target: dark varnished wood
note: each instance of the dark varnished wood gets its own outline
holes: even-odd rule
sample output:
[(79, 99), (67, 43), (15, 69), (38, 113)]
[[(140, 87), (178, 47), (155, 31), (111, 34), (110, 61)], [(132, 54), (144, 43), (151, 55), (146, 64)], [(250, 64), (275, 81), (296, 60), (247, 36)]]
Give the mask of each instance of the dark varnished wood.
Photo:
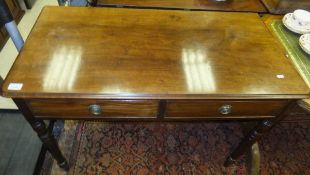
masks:
[[(38, 117), (70, 119), (78, 119), (90, 116), (86, 108), (91, 104), (100, 104), (103, 108), (103, 119), (105, 114), (118, 119), (127, 119), (131, 116), (141, 117), (140, 119), (161, 120), (168, 116), (175, 116), (175, 119), (184, 119), (184, 115), (190, 119), (203, 116), (202, 112), (212, 112), (220, 119), (226, 119), (215, 114), (215, 110), (220, 105), (229, 102), (236, 106), (237, 112), (234, 116), (241, 115), (252, 115), (271, 118), (264, 121), (282, 119), (282, 115), (274, 116), (286, 108), (285, 103), (309, 97), (309, 89), (282, 52), (278, 51), (277, 43), (268, 31), (257, 14), (247, 13), (235, 13), (179, 11), (107, 8), (46, 7), (41, 13), (22, 50), (5, 80), (3, 87), (3, 96), (22, 100), (21, 104), (15, 100), (21, 110), (26, 110), (25, 114), (31, 125), (35, 120), (39, 126), (33, 128), (41, 135), (47, 136), (49, 140), (41, 139), (50, 147), (50, 151), (60, 164), (64, 160), (54, 142), (46, 131), (42, 132), (42, 122)], [(248, 135), (231, 157), (232, 161), (240, 155), (260, 137), (254, 135), (252, 141)], [(23, 83), (22, 90), (8, 90), (9, 83)], [(200, 109), (194, 106), (201, 103), (211, 107), (210, 110)], [(184, 101), (184, 109), (179, 108), (178, 100)], [(280, 79), (276, 77), (282, 73), (286, 78)], [(258, 128), (262, 127), (265, 132), (265, 127), (261, 123)], [(142, 118), (142, 114), (150, 118)], [(88, 119), (95, 119), (93, 115)], [(188, 116), (192, 113), (194, 117)]]
[(20, 6), (19, 2), (16, 0), (5, 0), (6, 4), (7, 4), (10, 11), (15, 21), (19, 22), (24, 14), (24, 12)]
[[(6, 4), (7, 4), (10, 11), (16, 23), (19, 23), (24, 14), (24, 12), (21, 8), (19, 4), (18, 0), (5, 0)], [(7, 32), (3, 26), (1, 29), (0, 27), (0, 50), (2, 49), (9, 37)]]
[(296, 105), (296, 101), (291, 101), (286, 108), (286, 109), (281, 112), (276, 118), (268, 119), (262, 121), (249, 132), (242, 140), (239, 144), (237, 148), (230, 154), (226, 161), (224, 165), (226, 166), (230, 166), (232, 164), (243, 154), (244, 154), (245, 150), (251, 146), (256, 142), (260, 140), (264, 135), (266, 133), (274, 126), (279, 122), (286, 116), (289, 114), (292, 107)]
[(285, 14), (291, 12), (292, 12), (297, 9), (299, 9), (310, 10), (310, 1), (308, 0), (261, 0), (264, 4), (270, 13), (277, 14)]
[[(88, 117), (89, 119), (106, 118), (156, 118), (158, 111), (158, 100), (151, 101), (141, 100), (84, 100), (82, 99), (77, 101), (75, 100), (59, 100), (51, 99), (47, 100), (41, 99), (32, 99), (27, 101), (28, 106), (32, 109), (33, 114), (41, 118), (52, 117), (64, 118), (68, 117), (77, 118), (75, 119)], [(102, 110), (102, 114), (98, 115), (93, 115), (89, 110), (89, 106), (95, 104), (101, 106)]]
[[(135, 99), (182, 99), (186, 98), (201, 99), (239, 99), (306, 98), (309, 92), (308, 88), (283, 54), (277, 51), (277, 44), (261, 21), (258, 15), (249, 13), (233, 13), (178, 11), (107, 8), (45, 7), (41, 14), (16, 61), (6, 79), (3, 88), (4, 95), (8, 97), (64, 98)], [(11, 91), (7, 89), (11, 82), (24, 83), (21, 91)], [(276, 74), (285, 74), (285, 79), (277, 79)], [(101, 16), (100, 20), (95, 16)]]
[(158, 109), (158, 113), (157, 117), (161, 119), (165, 117), (167, 106), (167, 100), (160, 100), (159, 102)]
[(215, 0), (99, 0), (92, 5), (103, 6), (131, 7), (150, 8), (158, 8), (179, 9), (202, 10), (211, 10), (232, 11), (241, 11), (262, 12), (266, 12), (264, 7), (259, 0), (229, 0), (218, 2)]
[[(246, 100), (240, 101), (218, 100), (220, 101), (200, 100), (168, 100), (168, 102), (164, 100), (99, 100), (81, 99), (77, 101), (73, 99), (64, 100), (46, 99), (30, 99), (26, 101), (34, 115), (40, 118), (51, 118), (55, 117), (65, 119), (69, 117), (77, 119), (97, 119), (101, 118), (110, 119), (132, 119), (155, 118), (167, 120), (176, 119), (182, 120), (186, 119), (190, 120), (207, 118), (212, 119), (254, 119), (275, 117), (286, 105), (290, 101), (286, 100), (270, 101), (265, 100), (253, 101), (248, 101)], [(102, 109), (102, 114), (98, 115), (94, 115), (89, 111), (89, 107), (94, 104), (99, 105)], [(221, 114), (219, 110), (222, 105), (232, 105), (232, 112), (228, 114)]]
[[(172, 101), (168, 101), (167, 107), (166, 118), (187, 118), (191, 119), (196, 118), (210, 118), (214, 117), (221, 118), (231, 118), (242, 119), (246, 118), (248, 119), (273, 117), (280, 113), (285, 106), (286, 106), (289, 101), (288, 100), (276, 101), (230, 101), (226, 100), (220, 101), (213, 101), (199, 100), (201, 101), (193, 100), (187, 100), (179, 101), (181, 100), (176, 100)], [(232, 108), (232, 112), (228, 114), (221, 114), (219, 109), (224, 105), (231, 105)]]
[(13, 99), (18, 108), (20, 109), (23, 114), (25, 118), (30, 124), (35, 132), (37, 133), (39, 138), (40, 138), (44, 145), (49, 151), (57, 162), (59, 166), (65, 170), (69, 171), (69, 167), (68, 163), (62, 154), (55, 139), (51, 133), (50, 133), (46, 127), (45, 123), (40, 119), (34, 118), (32, 113), (23, 99)]
[(0, 96), (2, 96), (2, 89), (3, 81), (4, 81), (2, 77), (0, 75)]

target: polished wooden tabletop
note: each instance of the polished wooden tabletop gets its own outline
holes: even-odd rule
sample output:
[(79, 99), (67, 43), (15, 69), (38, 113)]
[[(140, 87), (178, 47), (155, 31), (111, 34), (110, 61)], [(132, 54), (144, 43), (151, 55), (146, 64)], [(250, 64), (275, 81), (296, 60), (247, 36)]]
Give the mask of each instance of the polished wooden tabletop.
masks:
[[(54, 7), (46, 7), (41, 13), (22, 50), (5, 80), (3, 87), (3, 94), (8, 97), (23, 98), (89, 98), (114, 99), (118, 98), (127, 99), (181, 99), (185, 98), (206, 99), (239, 99), (306, 98), (309, 93), (309, 89), (293, 67), (283, 53), (278, 51), (278, 44), (268, 31), (256, 13), (179, 11), (108, 8)], [(21, 89), (8, 88), (11, 83), (23, 84)]]
[(211, 10), (232, 11), (240, 11), (263, 12), (267, 12), (262, 3), (258, 0), (225, 0), (218, 2), (220, 1), (212, 0), (97, 0), (97, 5), (105, 5), (118, 6), (133, 7), (156, 8), (161, 8), (182, 9), (205, 10)]

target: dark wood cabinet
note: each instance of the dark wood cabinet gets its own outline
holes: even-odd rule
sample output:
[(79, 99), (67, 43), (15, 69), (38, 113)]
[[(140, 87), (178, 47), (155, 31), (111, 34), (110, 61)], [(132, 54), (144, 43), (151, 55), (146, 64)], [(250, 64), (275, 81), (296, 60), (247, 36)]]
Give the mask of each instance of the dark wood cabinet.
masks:
[(0, 48), (2, 48), (4, 44), (5, 37), (4, 30), (5, 29), (1, 28), (0, 35)]
[[(20, 21), (24, 13), (24, 12), (21, 8), (17, 0), (5, 0), (13, 17), (17, 24)], [(6, 42), (8, 38), (8, 35), (5, 29), (4, 28), (3, 26), (0, 31), (0, 50), (2, 49)]]
[(90, 5), (97, 6), (105, 6), (128, 7), (146, 8), (165, 9), (175, 9), (198, 10), (207, 10), (230, 11), (235, 11), (254, 12), (258, 12), (262, 13), (267, 11), (266, 10), (262, 3), (258, 0), (223, 0), (219, 1), (215, 0), (92, 0)]
[(292, 12), (297, 9), (299, 9), (310, 10), (310, 1), (308, 0), (262, 0), (262, 1), (270, 13), (275, 14), (285, 14), (291, 12)]

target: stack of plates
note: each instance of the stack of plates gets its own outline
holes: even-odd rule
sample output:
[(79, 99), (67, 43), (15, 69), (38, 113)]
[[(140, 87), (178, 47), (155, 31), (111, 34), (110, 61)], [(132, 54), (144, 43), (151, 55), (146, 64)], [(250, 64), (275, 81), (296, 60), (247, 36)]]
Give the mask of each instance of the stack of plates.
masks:
[(301, 36), (299, 40), (299, 43), (301, 47), (306, 53), (310, 54), (310, 34), (305, 34)]
[(301, 47), (306, 53), (310, 54), (310, 12), (303, 10), (298, 9), (291, 13), (286, 14), (282, 20), (284, 25), (285, 26), (290, 30), (298, 34), (304, 34), (300, 37), (299, 42), (299, 43)]

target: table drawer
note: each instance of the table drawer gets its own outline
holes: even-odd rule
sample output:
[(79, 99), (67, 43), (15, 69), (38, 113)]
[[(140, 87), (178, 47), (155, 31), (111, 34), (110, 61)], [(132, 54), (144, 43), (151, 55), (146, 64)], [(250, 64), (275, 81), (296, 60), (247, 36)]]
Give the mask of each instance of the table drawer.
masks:
[(27, 102), (34, 115), (40, 117), (52, 117), (54, 116), (59, 117), (86, 118), (84, 117), (105, 118), (156, 118), (157, 114), (158, 106), (158, 101), (154, 100), (90, 100), (29, 100)]
[(210, 117), (219, 118), (226, 118), (224, 117), (233, 118), (238, 118), (251, 117), (255, 118), (260, 117), (272, 117), (276, 115), (287, 105), (289, 101), (285, 100), (273, 101), (262, 101), (264, 100), (256, 101), (210, 101), (198, 100), (188, 101), (176, 100), (172, 100), (167, 102), (166, 118), (206, 118)]

